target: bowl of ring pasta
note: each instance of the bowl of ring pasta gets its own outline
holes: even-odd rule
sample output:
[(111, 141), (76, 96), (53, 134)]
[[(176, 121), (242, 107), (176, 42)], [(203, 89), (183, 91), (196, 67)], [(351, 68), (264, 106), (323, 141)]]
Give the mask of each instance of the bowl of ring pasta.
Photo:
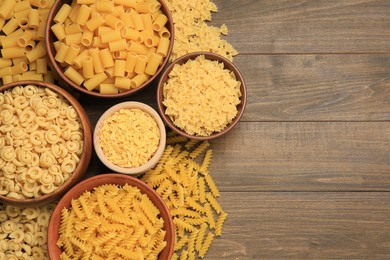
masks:
[(168, 8), (164, 1), (127, 1), (122, 0), (112, 1), (97, 1), (91, 0), (75, 1), (64, 1), (56, 0), (48, 16), (45, 39), (49, 59), (55, 70), (64, 81), (81, 92), (95, 97), (112, 98), (128, 96), (142, 89), (151, 83), (160, 73), (168, 61), (172, 51), (174, 38), (173, 21)]
[(55, 85), (38, 81), (19, 81), (0, 87), (0, 201), (8, 205), (27, 207), (43, 205), (56, 200), (81, 179), (87, 168), (91, 158), (92, 148), (92, 141), (91, 126), (85, 111), (75, 98), (63, 89)]
[(108, 173), (91, 177), (79, 183), (66, 193), (58, 203), (54, 210), (48, 226), (48, 253), (51, 260), (64, 259), (171, 259), (174, 247), (174, 231), (173, 222), (169, 210), (160, 196), (144, 182), (132, 176), (114, 173)]

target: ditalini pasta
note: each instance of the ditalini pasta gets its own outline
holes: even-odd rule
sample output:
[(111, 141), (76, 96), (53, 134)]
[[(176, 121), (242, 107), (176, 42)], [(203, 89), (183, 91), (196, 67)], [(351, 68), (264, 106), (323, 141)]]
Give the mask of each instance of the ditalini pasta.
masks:
[[(145, 111), (138, 109), (122, 109), (115, 112), (109, 117), (105, 119), (99, 132), (99, 142), (104, 154), (110, 162), (121, 167), (139, 167), (148, 161), (155, 153), (159, 145), (160, 135), (159, 129), (155, 120)], [(122, 87), (121, 83), (116, 83), (118, 87)]]
[(83, 131), (78, 114), (72, 106), (61, 96), (49, 89), (32, 85), (17, 86), (0, 94), (0, 195), (18, 199), (31, 198), (36, 198), (52, 192), (70, 178), (77, 166), (84, 147)]
[(91, 192), (85, 192), (78, 198), (72, 200), (70, 209), (64, 208), (61, 213), (61, 219), (59, 232), (60, 234), (57, 244), (63, 251), (61, 255), (61, 259), (157, 259), (159, 253), (163, 250), (166, 245), (164, 238), (166, 232), (163, 228), (164, 221), (159, 215), (159, 210), (155, 207), (150, 199), (137, 188), (127, 184), (120, 186), (107, 184), (97, 187)]
[[(166, 26), (168, 21), (167, 16), (163, 14), (160, 8), (161, 4), (157, 1), (144, 0), (136, 1), (123, 1), (113, 0), (101, 1), (75, 0), (70, 4), (62, 4), (54, 20), (55, 24), (50, 27), (57, 40), (69, 48), (64, 47), (56, 49), (55, 60), (63, 66), (65, 71), (76, 71), (83, 78), (68, 78), (76, 84), (84, 87), (91, 91), (103, 91), (114, 94), (139, 87), (152, 76), (156, 74), (167, 55), (170, 43), (170, 33)], [(97, 74), (99, 79), (103, 78), (102, 73), (106, 74), (108, 79), (113, 79), (115, 88), (106, 84), (104, 88), (99, 87), (105, 82), (94, 81), (90, 84)], [(77, 54), (82, 53), (89, 57), (85, 63)], [(19, 57), (18, 52), (8, 52), (8, 55)], [(92, 59), (93, 70), (91, 70), (89, 59)], [(79, 47), (79, 52), (75, 51), (75, 45)]]
[(49, 259), (47, 248), (47, 229), (49, 224), (49, 220), (55, 206), (54, 204), (49, 204), (41, 207), (29, 208), (21, 208), (0, 204), (0, 255), (0, 259)]
[(237, 106), (240, 102), (241, 93), (240, 90), (240, 82), (230, 70), (224, 68), (223, 63), (216, 61), (207, 60), (204, 55), (200, 55), (193, 60), (190, 60), (183, 64), (176, 64), (168, 75), (168, 79), (163, 88), (163, 103), (166, 108), (165, 114), (168, 115), (175, 125), (191, 135), (208, 136), (215, 132), (219, 132), (225, 128), (236, 116), (238, 111)]
[[(203, 258), (207, 252), (214, 238), (222, 235), (222, 226), (227, 217), (227, 213), (222, 208), (217, 199), (220, 193), (216, 193), (217, 188), (212, 178), (208, 168), (212, 157), (212, 149), (205, 151), (209, 146), (209, 142), (189, 141), (181, 136), (169, 134), (167, 141), (168, 145), (165, 150), (160, 160), (155, 167), (144, 174), (142, 178), (149, 186), (153, 187), (166, 203), (172, 215), (176, 234), (175, 237), (175, 245), (173, 259), (195, 259), (196, 255)], [(204, 151), (205, 155), (200, 164), (196, 162)]]
[[(54, 80), (52, 72), (48, 66), (46, 48), (44, 45), (44, 31), (47, 19), (47, 15), (55, 0), (47, 0), (43, 1), (33, 0), (5, 0), (0, 2), (0, 12), (1, 48), (1, 59), (11, 67), (20, 68), (20, 63), (25, 61), (24, 70), (1, 70), (2, 67), (0, 63), (0, 79), (2, 84), (10, 83), (20, 80), (44, 80), (51, 83)], [(57, 27), (54, 32), (60, 37), (65, 34), (62, 27)], [(46, 60), (46, 64), (41, 62), (39, 68), (35, 62), (39, 60)]]

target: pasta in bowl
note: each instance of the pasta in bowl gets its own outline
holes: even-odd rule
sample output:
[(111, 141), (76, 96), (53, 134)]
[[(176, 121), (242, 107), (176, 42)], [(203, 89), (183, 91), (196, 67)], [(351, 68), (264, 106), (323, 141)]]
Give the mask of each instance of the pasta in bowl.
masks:
[(92, 137), (90, 123), (85, 111), (74, 97), (58, 86), (40, 81), (20, 81), (0, 87), (0, 201), (12, 205), (25, 207), (42, 205), (57, 199), (81, 178), (88, 166), (92, 151)]
[(127, 174), (141, 174), (154, 167), (160, 159), (164, 151), (166, 142), (166, 135), (165, 126), (159, 114), (152, 107), (140, 102), (129, 101), (116, 104), (103, 113), (96, 124), (93, 136), (94, 147), (97, 155), (101, 162), (111, 170), (115, 172)]
[(112, 98), (128, 96), (142, 89), (151, 83), (163, 69), (167, 62), (172, 51), (174, 35), (173, 21), (168, 8), (164, 1), (126, 1), (120, 0), (98, 1), (64, 1), (56, 0), (49, 14), (46, 29), (45, 41), (48, 48), (48, 56), (54, 68), (62, 78), (70, 85), (83, 93), (97, 97)]
[(181, 135), (191, 139), (202, 140), (210, 140), (222, 136), (232, 129), (239, 121), (246, 107), (246, 85), (240, 72), (236, 66), (227, 59), (217, 54), (206, 52), (196, 52), (184, 55), (172, 62), (163, 73), (158, 83), (157, 96), (157, 103), (160, 114), (165, 123), (173, 130)]
[(154, 190), (141, 180), (127, 175), (112, 173), (107, 173), (89, 178), (79, 183), (63, 196), (54, 210), (48, 228), (48, 250), (50, 259), (72, 259), (78, 257), (112, 259), (124, 259), (130, 255), (136, 259), (170, 259), (173, 253), (174, 237), (173, 222), (169, 211), (163, 200)]

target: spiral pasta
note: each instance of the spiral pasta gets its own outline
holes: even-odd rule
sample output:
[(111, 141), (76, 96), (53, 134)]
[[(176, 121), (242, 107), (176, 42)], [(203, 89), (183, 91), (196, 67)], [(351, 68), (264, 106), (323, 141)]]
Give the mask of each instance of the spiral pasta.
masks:
[[(195, 259), (196, 255), (200, 257), (204, 257), (215, 236), (220, 236), (222, 232), (222, 227), (227, 215), (222, 209), (216, 198), (219, 194), (217, 187), (209, 172), (209, 167), (212, 156), (212, 149), (205, 151), (210, 144), (206, 142), (201, 143), (190, 140), (185, 143), (179, 138), (175, 139), (176, 135), (168, 134), (172, 140), (175, 140), (181, 144), (173, 143), (167, 146), (162, 158), (155, 167), (144, 174), (142, 178), (149, 186), (153, 187), (156, 191), (165, 201), (172, 215), (176, 233), (176, 240), (172, 259)], [(200, 166), (196, 161), (203, 152), (205, 155)]]
[[(162, 219), (159, 215), (159, 211), (145, 194), (142, 194), (138, 188), (125, 184), (124, 186), (110, 185), (102, 185), (94, 189), (94, 192), (85, 192), (79, 198), (72, 200), (70, 209), (64, 208), (61, 213), (60, 236), (57, 244), (62, 250), (61, 259), (72, 259), (76, 258), (77, 252), (80, 252), (80, 259), (90, 259), (92, 252), (95, 254), (96, 259), (122, 259), (129, 256), (137, 256), (137, 259), (155, 259), (165, 246), (167, 241), (164, 241), (165, 232), (162, 228), (164, 223)], [(121, 203), (129, 197), (133, 198), (125, 203)]]
[[(83, 130), (78, 116), (73, 106), (63, 97), (49, 89), (33, 85), (16, 86), (0, 94), (0, 194), (15, 198), (35, 198), (52, 192), (66, 181), (76, 169), (84, 146), (83, 142)], [(62, 129), (67, 131), (69, 138), (63, 138)], [(69, 111), (61, 115), (62, 110)]]

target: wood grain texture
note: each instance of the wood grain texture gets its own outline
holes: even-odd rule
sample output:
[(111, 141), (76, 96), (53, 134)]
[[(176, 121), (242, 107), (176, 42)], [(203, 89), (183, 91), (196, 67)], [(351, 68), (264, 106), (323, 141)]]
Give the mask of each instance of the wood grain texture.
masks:
[(215, 239), (205, 259), (356, 259), (390, 259), (390, 212), (390, 193), (333, 192), (329, 193), (315, 192), (268, 192), (264, 193), (260, 192), (221, 193), (220, 202), (228, 215), (222, 233), (222, 237)]
[(241, 70), (248, 88), (248, 104), (242, 120), (247, 121), (377, 121), (390, 120), (390, 55), (242, 55), (238, 55), (234, 61), (237, 67)]
[(390, 122), (281, 122), (269, 123), (241, 122), (235, 130), (226, 136), (212, 142), (214, 158), (210, 166), (210, 171), (223, 191), (355, 191), (390, 191), (390, 167), (389, 163), (390, 155)]
[(344, 1), (332, 0), (328, 1), (314, 0), (245, 0), (241, 1), (237, 0), (226, 1), (215, 0), (220, 12), (213, 15), (212, 24), (219, 25), (226, 23), (229, 29), (229, 35), (228, 40), (237, 48), (240, 53), (372, 53), (390, 53), (390, 34), (388, 29), (390, 22), (390, 2), (381, 0), (348, 0)]

